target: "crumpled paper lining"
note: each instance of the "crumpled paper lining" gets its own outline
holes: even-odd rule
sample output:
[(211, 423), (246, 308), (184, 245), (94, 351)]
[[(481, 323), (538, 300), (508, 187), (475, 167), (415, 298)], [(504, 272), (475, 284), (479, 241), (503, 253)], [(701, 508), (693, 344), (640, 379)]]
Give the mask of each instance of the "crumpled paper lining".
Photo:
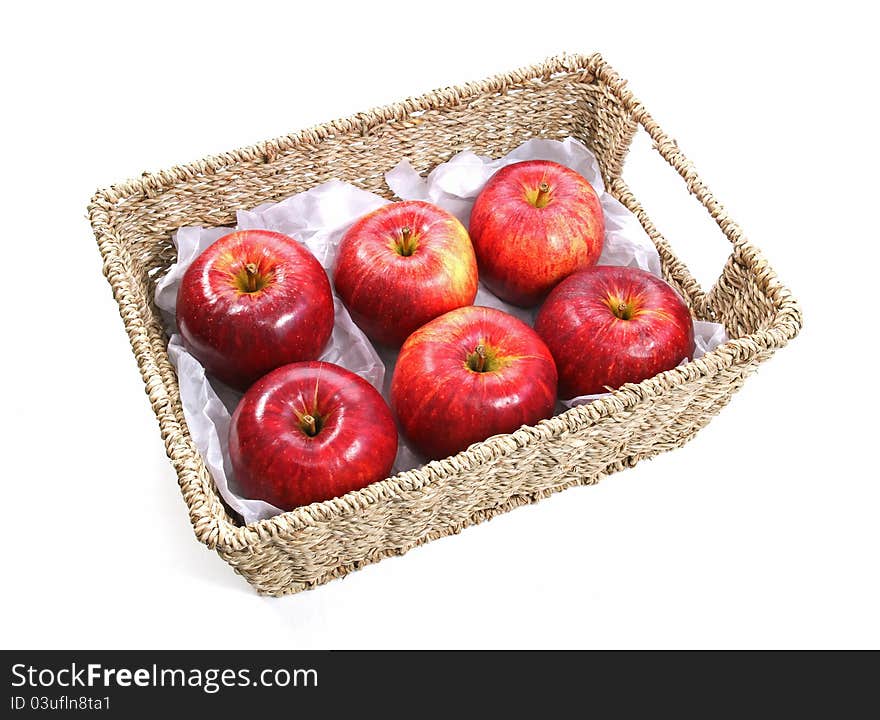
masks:
[[(385, 199), (335, 179), (281, 201), (237, 212), (237, 228), (183, 227), (174, 234), (179, 259), (158, 283), (155, 298), (170, 336), (169, 356), (177, 372), (184, 414), (192, 436), (224, 500), (248, 524), (283, 512), (279, 508), (260, 500), (244, 498), (237, 493), (228, 450), (228, 431), (231, 415), (242, 395), (205, 374), (203, 366), (185, 350), (174, 321), (176, 298), (180, 280), (192, 261), (209, 245), (235, 229), (267, 229), (287, 234), (303, 244), (315, 255), (330, 277), (342, 235), (359, 217), (387, 203)], [(653, 244), (633, 214), (606, 192), (595, 156), (581, 143), (571, 137), (563, 141), (536, 139), (528, 141), (501, 159), (491, 159), (465, 151), (437, 167), (424, 179), (404, 159), (385, 176), (389, 187), (402, 199), (427, 200), (455, 214), (467, 227), (474, 199), (494, 172), (511, 163), (533, 159), (553, 160), (574, 169), (589, 181), (599, 197), (605, 217), (606, 236), (599, 264), (638, 267), (661, 276), (660, 259)], [(397, 351), (386, 348), (374, 348), (360, 329), (354, 324), (341, 301), (334, 295), (335, 319), (333, 334), (320, 359), (346, 368), (365, 378), (388, 398)], [(722, 324), (695, 321), (696, 359), (728, 339)], [(491, 306), (512, 314), (532, 326), (538, 309), (522, 309), (503, 302), (480, 284), (474, 305)], [(424, 462), (401, 437), (393, 473), (419, 467)], [(557, 411), (598, 399), (605, 394), (560, 401)]]

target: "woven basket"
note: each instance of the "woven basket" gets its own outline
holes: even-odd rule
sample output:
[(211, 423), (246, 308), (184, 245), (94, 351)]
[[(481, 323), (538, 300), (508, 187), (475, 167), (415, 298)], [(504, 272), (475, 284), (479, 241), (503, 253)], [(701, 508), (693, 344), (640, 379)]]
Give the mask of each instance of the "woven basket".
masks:
[[(281, 595), (311, 588), (369, 564), (572, 486), (593, 484), (605, 475), (685, 443), (721, 409), (756, 367), (797, 334), (803, 321), (797, 303), (696, 174), (694, 168), (599, 55), (562, 57), (482, 81), (431, 93), (253, 146), (132, 180), (97, 192), (88, 211), (104, 261), (103, 270), (113, 290), (198, 539), (215, 550), (262, 594)], [(166, 351), (167, 341), (153, 299), (155, 282), (176, 258), (171, 235), (181, 225), (234, 225), (236, 210), (282, 199), (335, 177), (388, 197), (383, 175), (405, 157), (423, 174), (465, 148), (497, 158), (535, 136), (559, 139), (572, 135), (587, 144), (598, 158), (608, 190), (636, 215), (657, 246), (665, 279), (680, 291), (696, 318), (724, 323), (731, 340), (700, 359), (636, 384), (629, 384), (605, 398), (507, 435), (493, 437), (451, 457), (373, 484), (364, 489), (243, 527), (227, 510), (191, 438), (183, 414), (177, 381)], [(620, 176), (624, 157), (639, 125), (651, 136), (658, 151), (677, 171), (732, 243), (732, 251), (715, 286), (705, 293), (664, 240)]]

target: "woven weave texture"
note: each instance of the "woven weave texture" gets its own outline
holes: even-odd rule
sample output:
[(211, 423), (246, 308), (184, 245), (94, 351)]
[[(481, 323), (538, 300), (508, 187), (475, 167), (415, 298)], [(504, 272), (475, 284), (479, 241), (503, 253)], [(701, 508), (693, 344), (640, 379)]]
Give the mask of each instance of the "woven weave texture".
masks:
[[(696, 174), (694, 168), (600, 56), (567, 55), (483, 81), (438, 91), (263, 143), (136, 179), (98, 192), (88, 210), (104, 262), (103, 269), (115, 297), (198, 539), (215, 550), (260, 593), (279, 596), (313, 587), (359, 568), (574, 485), (593, 484), (605, 475), (685, 443), (722, 408), (754, 369), (797, 334), (803, 321), (797, 303)], [(636, 215), (658, 248), (665, 278), (682, 293), (696, 318), (723, 322), (732, 340), (702, 358), (515, 433), (491, 438), (457, 455), (396, 476), (347, 495), (243, 527), (228, 512), (188, 432), (162, 326), (152, 299), (156, 281), (176, 258), (171, 233), (183, 225), (219, 226), (234, 223), (236, 210), (278, 200), (335, 177), (389, 198), (383, 175), (405, 157), (423, 174), (465, 148), (497, 158), (532, 137), (562, 139), (570, 135), (580, 139), (596, 154), (609, 191)], [(729, 239), (733, 250), (715, 286), (705, 293), (650, 220), (619, 174), (634, 134), (641, 126)]]

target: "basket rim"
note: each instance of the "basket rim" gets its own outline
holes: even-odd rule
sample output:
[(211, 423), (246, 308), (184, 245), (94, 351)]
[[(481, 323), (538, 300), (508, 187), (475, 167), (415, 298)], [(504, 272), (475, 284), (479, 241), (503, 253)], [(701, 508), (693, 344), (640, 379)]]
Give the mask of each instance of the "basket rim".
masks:
[[(317, 143), (337, 133), (348, 134), (426, 110), (457, 104), (477, 94), (501, 92), (560, 74), (587, 73), (607, 88), (654, 141), (656, 150), (680, 173), (689, 190), (705, 206), (742, 259), (756, 274), (778, 310), (771, 327), (731, 340), (696, 360), (636, 383), (626, 384), (610, 395), (508, 434), (491, 437), (453, 456), (403, 472), (337, 498), (309, 505), (247, 525), (238, 525), (229, 518), (220, 502), (212, 502), (196, 484), (192, 497), (185, 495), (196, 537), (210, 547), (236, 551), (276, 536), (283, 536), (320, 523), (353, 515), (376, 503), (413, 492), (537, 442), (550, 440), (585, 428), (607, 417), (697, 378), (711, 376), (738, 363), (746, 362), (760, 352), (780, 348), (798, 333), (803, 322), (799, 306), (757, 250), (747, 242), (740, 228), (730, 219), (671, 138), (667, 136), (625, 86), (624, 82), (597, 52), (591, 55), (566, 54), (482, 80), (431, 92), (249, 146), (132, 179), (97, 191), (88, 207), (89, 216), (105, 263), (104, 269), (119, 304), (138, 364), (148, 388), (161, 386), (166, 396), (180, 398), (175, 376), (169, 389), (158, 372), (155, 356), (158, 351), (123, 308), (141, 308), (129, 278), (133, 277), (130, 258), (114, 237), (113, 206), (121, 200), (151, 198), (179, 183), (241, 163), (269, 162), (286, 149)], [(197, 473), (197, 466), (203, 462), (186, 429), (154, 406), (170, 456), (182, 440), (191, 467), (175, 464), (182, 487), (185, 472)], [(674, 257), (662, 236), (653, 238), (660, 250)], [(625, 189), (624, 183), (612, 183), (608, 191), (619, 196)], [(219, 495), (211, 480), (210, 491)]]
[(527, 65), (505, 73), (499, 73), (484, 79), (438, 89), (370, 109), (273, 138), (156, 171), (145, 171), (141, 175), (98, 189), (93, 196), (89, 208), (101, 201), (112, 203), (138, 196), (150, 198), (180, 182), (190, 180), (200, 175), (211, 175), (238, 164), (250, 162), (270, 163), (278, 153), (303, 144), (316, 144), (338, 133), (349, 134), (353, 131), (367, 131), (381, 124), (420, 112), (449, 106), (488, 92), (501, 92), (524, 85), (533, 80), (545, 79), (562, 74), (588, 73), (594, 74), (601, 68), (610, 68), (600, 54), (562, 53), (535, 64)]

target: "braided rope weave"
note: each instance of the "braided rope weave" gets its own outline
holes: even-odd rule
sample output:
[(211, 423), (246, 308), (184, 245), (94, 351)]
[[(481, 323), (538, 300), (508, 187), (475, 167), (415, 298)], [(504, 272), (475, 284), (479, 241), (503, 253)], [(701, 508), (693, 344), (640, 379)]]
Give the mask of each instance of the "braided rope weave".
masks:
[[(479, 82), (441, 90), (249, 147), (144, 176), (97, 192), (88, 210), (109, 280), (198, 539), (221, 555), (262, 594), (281, 595), (311, 588), (348, 572), (574, 485), (595, 484), (602, 476), (683, 444), (709, 422), (760, 363), (797, 334), (803, 321), (796, 301), (701, 180), (690, 163), (600, 56), (567, 55)], [(458, 454), (337, 498), (243, 527), (227, 510), (188, 432), (162, 326), (152, 300), (156, 281), (176, 258), (170, 235), (182, 225), (216, 226), (233, 223), (236, 209), (278, 200), (335, 177), (389, 198), (383, 175), (403, 157), (424, 173), (463, 149), (500, 157), (531, 137), (581, 138), (597, 156), (609, 191), (637, 216), (659, 250), (664, 277), (682, 293), (696, 317), (724, 323), (732, 340), (698, 360), (619, 390), (607, 397), (507, 435), (493, 437)], [(650, 135), (658, 152), (679, 174), (731, 242), (733, 250), (715, 287), (705, 293), (669, 246), (620, 177), (624, 157), (639, 126)]]

